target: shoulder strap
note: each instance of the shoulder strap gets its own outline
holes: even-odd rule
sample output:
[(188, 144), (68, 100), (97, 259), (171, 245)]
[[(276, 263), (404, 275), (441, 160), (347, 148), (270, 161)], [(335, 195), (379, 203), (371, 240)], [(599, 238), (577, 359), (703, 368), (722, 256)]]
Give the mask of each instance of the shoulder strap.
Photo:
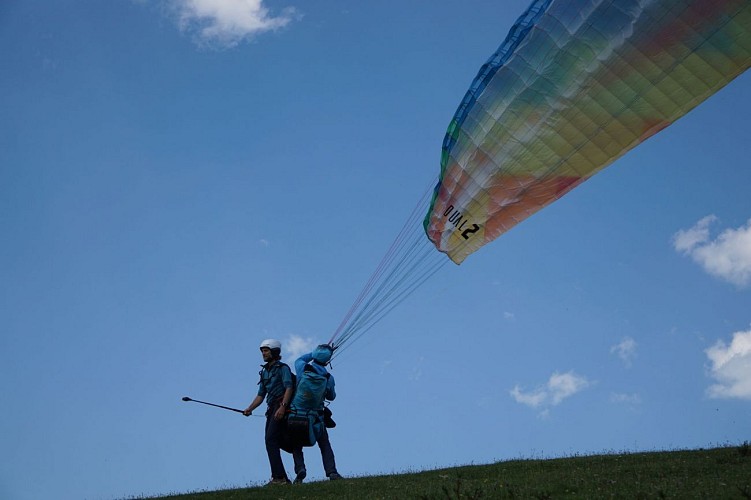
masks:
[[(263, 365), (261, 370), (259, 372), (259, 380), (258, 385), (263, 385), (264, 389), (267, 390), (266, 384), (266, 380), (264, 379), (263, 374), (264, 370), (265, 370), (272, 374), (278, 370), (281, 366), (285, 366), (288, 368), (290, 366), (278, 360), (269, 368), (267, 365)], [(294, 384), (294, 378), (293, 382)]]

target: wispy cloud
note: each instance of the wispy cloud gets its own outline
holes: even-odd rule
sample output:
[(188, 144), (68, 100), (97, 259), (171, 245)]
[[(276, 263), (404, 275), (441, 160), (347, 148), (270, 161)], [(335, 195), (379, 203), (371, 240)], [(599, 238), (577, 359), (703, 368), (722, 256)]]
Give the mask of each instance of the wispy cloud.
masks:
[(549, 407), (558, 405), (564, 400), (583, 390), (591, 385), (587, 378), (576, 374), (572, 371), (563, 374), (555, 372), (551, 375), (546, 384), (531, 391), (527, 392), (523, 391), (521, 387), (517, 385), (509, 392), (516, 402), (535, 408), (542, 408), (545, 414)]
[(289, 361), (293, 361), (298, 357), (303, 354), (311, 352), (317, 344), (313, 338), (304, 338), (298, 335), (289, 335), (283, 345), (283, 354), (285, 355), (285, 359)]
[(610, 350), (611, 354), (616, 354), (623, 362), (625, 366), (630, 367), (632, 364), (633, 359), (636, 355), (637, 342), (632, 338), (626, 337), (618, 344), (612, 346)]
[(233, 47), (258, 35), (283, 28), (300, 16), (294, 7), (285, 8), (279, 15), (272, 15), (268, 8), (264, 6), (263, 0), (164, 0), (176, 15), (180, 29), (193, 34), (200, 45), (220, 49)]
[(711, 363), (709, 375), (718, 382), (709, 387), (707, 391), (708, 395), (713, 398), (722, 398), (751, 400), (751, 330), (735, 332), (729, 346), (721, 340), (705, 351)]
[(710, 215), (700, 219), (692, 228), (685, 230), (679, 230), (673, 237), (674, 246), (676, 250), (690, 255), (692, 250), (698, 246), (706, 243), (709, 238), (709, 225), (717, 220), (716, 216)]
[(422, 376), (422, 367), (425, 358), (421, 356), (412, 368), (411, 374), (409, 376), (410, 381), (419, 381)]
[(259, 242), (262, 246), (267, 247), (271, 244), (270, 243), (268, 240), (264, 239), (260, 239)]
[(690, 256), (693, 260), (703, 267), (706, 272), (741, 287), (751, 284), (751, 218), (745, 225), (735, 229), (727, 229), (713, 240), (710, 237), (710, 227), (717, 219), (713, 214), (701, 219), (690, 229), (678, 231), (673, 237), (673, 245), (676, 250)]
[(635, 393), (630, 394), (624, 393), (612, 393), (610, 398), (611, 402), (622, 404), (626, 404), (630, 406), (636, 406), (641, 404), (641, 398), (639, 394)]

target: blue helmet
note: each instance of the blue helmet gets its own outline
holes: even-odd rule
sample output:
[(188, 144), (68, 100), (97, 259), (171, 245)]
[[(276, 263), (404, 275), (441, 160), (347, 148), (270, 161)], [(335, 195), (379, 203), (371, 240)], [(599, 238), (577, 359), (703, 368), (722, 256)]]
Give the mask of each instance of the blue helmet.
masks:
[(314, 360), (318, 363), (323, 365), (327, 364), (330, 360), (333, 353), (333, 348), (327, 344), (323, 344), (318, 346), (313, 350), (312, 355)]

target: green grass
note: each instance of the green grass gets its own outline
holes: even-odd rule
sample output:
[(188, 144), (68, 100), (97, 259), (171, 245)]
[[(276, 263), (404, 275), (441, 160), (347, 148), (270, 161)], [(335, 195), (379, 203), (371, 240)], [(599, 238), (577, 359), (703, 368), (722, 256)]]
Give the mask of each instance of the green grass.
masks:
[(351, 478), (339, 481), (322, 481), (299, 485), (263, 487), (193, 493), (159, 498), (187, 500), (292, 499), (448, 499), (601, 499), (605, 498), (644, 499), (674, 498), (679, 499), (751, 499), (751, 446), (746, 441), (743, 445), (694, 450), (576, 456), (566, 458), (510, 460), (488, 465), (467, 466), (394, 475)]

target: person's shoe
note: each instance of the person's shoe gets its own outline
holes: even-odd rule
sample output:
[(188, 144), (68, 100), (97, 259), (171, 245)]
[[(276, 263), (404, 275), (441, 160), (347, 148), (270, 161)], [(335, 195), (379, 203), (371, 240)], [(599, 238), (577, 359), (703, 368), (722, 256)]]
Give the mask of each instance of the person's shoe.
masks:
[(303, 483), (303, 482), (306, 477), (306, 470), (304, 469), (297, 473), (295, 478), (293, 482), (295, 484), (299, 484)]
[(329, 475), (329, 480), (339, 480), (344, 478), (339, 474), (340, 473), (335, 472)]
[(286, 478), (272, 478), (266, 485), (266, 486), (270, 486), (281, 485), (290, 484), (290, 483), (289, 479), (285, 477)]

